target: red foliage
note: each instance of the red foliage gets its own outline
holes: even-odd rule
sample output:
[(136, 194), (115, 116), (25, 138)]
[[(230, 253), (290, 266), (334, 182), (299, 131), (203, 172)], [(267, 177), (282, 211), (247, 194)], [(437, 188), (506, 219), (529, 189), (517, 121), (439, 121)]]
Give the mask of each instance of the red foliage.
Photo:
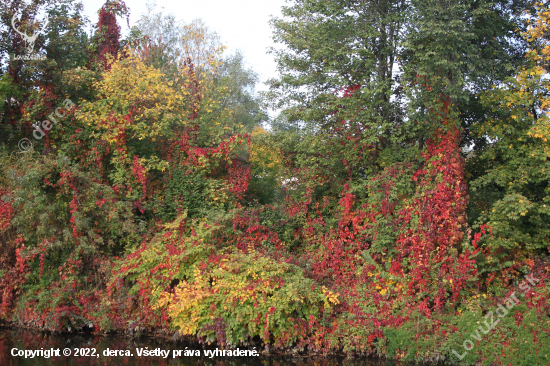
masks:
[(3, 200), (2, 197), (7, 195), (9, 192), (6, 190), (1, 190), (0, 188), (0, 232), (5, 229), (9, 226), (11, 222), (11, 218), (13, 213), (13, 209), (10, 203), (10, 202)]
[[(462, 248), (466, 226), (467, 187), (464, 180), (464, 162), (459, 151), (460, 131), (447, 116), (451, 103), (443, 97), (441, 113), (434, 113), (434, 119), (442, 120), (446, 130), (440, 129), (434, 132), (421, 155), (421, 167), (414, 169), (411, 163), (390, 165), (365, 185), (379, 192), (382, 198), (378, 201), (368, 201), (358, 207), (358, 196), (349, 189), (353, 181), (350, 162), (345, 159), (341, 161), (348, 169), (350, 183), (344, 183), (338, 204), (338, 228), (327, 229), (326, 220), (321, 213), (324, 205), (313, 201), (311, 184), (300, 200), (290, 197), (285, 201), (287, 214), (291, 218), (298, 216), (305, 218), (305, 224), (294, 233), (306, 244), (301, 260), (311, 264), (310, 276), (343, 296), (343, 301), (337, 311), (349, 318), (348, 327), (370, 329), (371, 334), (357, 342), (369, 344), (382, 335), (380, 328), (387, 326), (398, 327), (408, 320), (409, 316), (416, 310), (428, 317), (443, 310), (446, 305), (457, 306), (466, 284), (477, 275), (474, 256), (479, 250), (470, 251)], [(365, 261), (364, 254), (379, 232), (366, 230), (375, 226), (379, 222), (386, 222), (397, 234), (397, 240), (392, 244), (393, 257), (389, 259), (372, 251), (372, 264)], [(372, 146), (363, 144), (357, 130), (360, 126), (343, 122), (334, 131), (338, 141), (360, 159), (371, 154)], [(328, 339), (327, 335), (337, 331), (335, 324), (328, 326), (316, 325), (317, 335), (307, 340), (320, 345)], [(411, 194), (394, 197), (396, 180), (410, 175)], [(361, 86), (354, 86), (344, 90), (343, 98), (351, 97)], [(408, 306), (398, 315), (393, 313), (400, 302)], [(324, 184), (328, 178), (321, 172), (314, 177)], [(303, 169), (295, 172), (297, 176), (310, 173)], [(475, 236), (474, 249), (480, 237)], [(389, 266), (384, 269), (385, 261)]]
[(110, 53), (115, 59), (118, 55), (120, 50), (120, 27), (117, 22), (116, 17), (122, 15), (128, 15), (129, 11), (124, 1), (118, 0), (108, 0), (102, 7), (99, 12), (99, 17), (96, 36), (97, 46), (95, 61), (101, 65), (106, 69), (110, 68), (106, 61), (106, 55)]
[[(467, 279), (475, 275), (475, 261), (469, 259), (471, 253), (467, 250), (456, 257), (450, 254), (451, 248), (458, 248), (462, 241), (466, 225), (465, 210), (467, 202), (467, 192), (463, 174), (463, 162), (458, 150), (459, 131), (456, 129), (442, 135), (439, 139), (428, 139), (427, 151), (422, 154), (426, 161), (425, 165), (414, 174), (412, 179), (418, 183), (416, 195), (398, 213), (404, 229), (398, 239), (398, 254), (396, 260), (400, 261), (409, 257), (411, 269), (409, 275), (413, 278), (409, 284), (409, 294), (416, 292), (426, 292), (430, 290), (426, 274), (433, 271), (433, 263), (441, 263), (436, 275), (440, 280), (452, 283), (452, 300), (457, 300), (461, 289), (463, 289)], [(437, 311), (443, 308), (446, 291), (441, 288), (434, 300)]]

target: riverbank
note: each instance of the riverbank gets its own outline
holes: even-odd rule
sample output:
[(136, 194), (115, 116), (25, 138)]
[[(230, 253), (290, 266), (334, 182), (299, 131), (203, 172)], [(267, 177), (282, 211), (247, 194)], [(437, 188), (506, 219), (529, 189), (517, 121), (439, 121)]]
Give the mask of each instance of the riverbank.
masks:
[[(370, 366), (413, 366), (409, 363), (400, 363), (392, 361), (363, 358), (352, 360), (337, 356), (323, 357), (282, 357), (278, 355), (241, 356), (217, 356), (207, 353), (213, 357), (205, 356), (204, 350), (215, 350), (215, 348), (202, 348), (192, 343), (180, 342), (168, 342), (159, 338), (145, 337), (128, 337), (86, 334), (55, 334), (0, 327), (0, 365), (8, 364), (14, 366), (27, 366), (29, 361), (38, 362), (42, 365), (83, 366), (101, 365), (106, 366), (125, 364), (129, 364), (137, 366), (191, 365), (242, 366), (246, 365), (279, 366), (285, 365), (306, 366), (357, 366), (361, 365)], [(15, 347), (19, 350), (53, 349), (62, 351), (68, 347), (71, 351), (71, 356), (65, 356), (46, 358), (40, 357), (30, 360), (10, 354)], [(164, 358), (160, 356), (145, 356), (139, 357), (136, 350), (142, 349), (168, 351), (168, 357)], [(74, 356), (75, 349), (95, 349), (91, 353), (100, 357), (82, 356)], [(104, 356), (106, 350), (130, 352), (132, 356)], [(183, 351), (181, 355), (177, 352), (174, 358), (174, 351)], [(196, 350), (200, 350), (200, 356), (196, 355)], [(193, 350), (193, 356), (190, 351), (185, 355), (185, 351)]]

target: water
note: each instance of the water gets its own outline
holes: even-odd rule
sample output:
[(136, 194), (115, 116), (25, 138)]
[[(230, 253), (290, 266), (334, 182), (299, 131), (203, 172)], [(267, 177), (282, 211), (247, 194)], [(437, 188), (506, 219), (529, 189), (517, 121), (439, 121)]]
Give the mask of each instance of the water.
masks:
[[(292, 357), (262, 356), (254, 357), (234, 356), (204, 357), (204, 351), (198, 345), (179, 342), (166, 341), (156, 338), (141, 337), (137, 338), (128, 338), (121, 336), (104, 336), (80, 334), (53, 334), (10, 329), (0, 327), (0, 366), (48, 366), (52, 365), (67, 366), (89, 366), (93, 365), (112, 366), (126, 365), (131, 366), (162, 366), (191, 365), (214, 366), (287, 366), (340, 366), (411, 366), (409, 364), (367, 359), (359, 359), (351, 360), (340, 357), (314, 358), (308, 357)], [(27, 358), (11, 355), (15, 353), (42, 349), (46, 350), (59, 349), (60, 356)], [(150, 350), (157, 349), (170, 352), (167, 359), (160, 356), (138, 357), (136, 348), (146, 348)], [(200, 350), (201, 356), (186, 357), (184, 356), (173, 358), (173, 350), (185, 350), (186, 346), (190, 350)], [(126, 351), (133, 356), (107, 356), (108, 351)], [(62, 356), (63, 350), (70, 350), (72, 356)], [(88, 354), (75, 356), (75, 352)]]

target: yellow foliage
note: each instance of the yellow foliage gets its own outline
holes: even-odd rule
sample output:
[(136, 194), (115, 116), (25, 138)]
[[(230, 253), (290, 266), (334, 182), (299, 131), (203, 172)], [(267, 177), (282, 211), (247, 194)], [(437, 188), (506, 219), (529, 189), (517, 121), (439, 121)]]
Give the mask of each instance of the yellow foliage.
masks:
[(163, 293), (158, 303), (155, 308), (158, 308), (167, 306), (169, 314), (175, 319), (178, 319), (177, 325), (180, 331), (184, 335), (194, 335), (197, 330), (200, 309), (199, 304), (211, 295), (211, 291), (206, 290), (203, 283), (200, 281), (190, 284), (184, 281), (175, 289), (175, 294)]
[(151, 138), (165, 134), (165, 130), (174, 124), (185, 124), (184, 116), (175, 112), (182, 110), (183, 96), (175, 91), (173, 87), (165, 81), (164, 75), (154, 68), (146, 66), (139, 58), (131, 53), (127, 59), (111, 60), (111, 68), (103, 74), (103, 79), (95, 82), (93, 86), (100, 95), (100, 100), (95, 102), (83, 102), (77, 116), (84, 122), (92, 124), (97, 131), (98, 137), (115, 144), (121, 132), (125, 131), (130, 138), (135, 137), (140, 139)]
[(253, 174), (264, 175), (271, 173), (278, 173), (282, 164), (281, 152), (277, 149), (267, 144), (266, 139), (269, 133), (261, 127), (256, 127), (251, 134), (250, 161), (253, 165)]
[[(263, 336), (264, 326), (268, 326), (276, 339), (281, 325), (289, 322), (289, 317), (301, 316), (308, 320), (307, 314), (317, 314), (319, 306), (329, 309), (339, 304), (338, 295), (324, 287), (314, 289), (313, 282), (303, 277), (302, 271), (295, 266), (278, 262), (252, 250), (247, 253), (234, 253), (221, 260), (216, 267), (206, 270), (199, 270), (196, 266), (187, 281), (182, 281), (176, 288), (174, 294), (163, 292), (155, 308), (165, 308), (172, 319), (172, 324), (181, 330), (182, 334), (190, 335), (199, 332), (206, 324), (211, 324), (213, 318), (223, 317), (224, 321), (246, 329), (246, 334)], [(261, 323), (255, 322), (259, 318)]]
[[(493, 90), (482, 96), (483, 100), (497, 109), (510, 111), (511, 120), (506, 123), (496, 120), (490, 120), (487, 129), (480, 129), (481, 134), (486, 133), (493, 138), (500, 138), (508, 134), (511, 128), (518, 122), (530, 121), (531, 126), (526, 132), (527, 136), (540, 139), (545, 142), (550, 138), (550, 125), (548, 115), (550, 111), (550, 101), (548, 97), (550, 90), (550, 82), (547, 77), (550, 64), (550, 40), (548, 36), (550, 29), (550, 13), (547, 4), (536, 3), (537, 15), (528, 18), (529, 25), (528, 29), (522, 36), (533, 46), (524, 56), (531, 62), (527, 68), (523, 68), (504, 88), (494, 86)], [(534, 118), (534, 105), (541, 113), (539, 118)]]

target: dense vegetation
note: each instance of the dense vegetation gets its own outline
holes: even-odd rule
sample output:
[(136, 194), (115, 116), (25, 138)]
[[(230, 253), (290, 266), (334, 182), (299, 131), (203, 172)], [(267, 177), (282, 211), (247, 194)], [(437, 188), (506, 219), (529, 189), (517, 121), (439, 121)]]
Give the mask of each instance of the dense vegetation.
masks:
[[(90, 37), (81, 4), (74, 0), (36, 0), (29, 5), (20, 0), (8, 0), (0, 4), (0, 321), (52, 331), (157, 332), (190, 336), (225, 347), (256, 345), (283, 351), (316, 354), (374, 355), (402, 360), (448, 361), (465, 364), (522, 365), (548, 364), (550, 352), (550, 160), (550, 80), (550, 10), (548, 2), (489, 0), (292, 0), (279, 19), (273, 19), (274, 39), (284, 47), (273, 50), (280, 72), (261, 102), (252, 89), (259, 78), (245, 66), (242, 54), (224, 56), (221, 40), (200, 21), (185, 23), (152, 7), (123, 39), (118, 22), (127, 18), (129, 10), (121, 0), (107, 1), (99, 11), (99, 21)], [(12, 55), (25, 55), (25, 40), (10, 25), (16, 12), (19, 28), (29, 34), (40, 28), (39, 10), (45, 11), (50, 23), (35, 41), (34, 51), (47, 59), (20, 60)], [(278, 117), (269, 122), (265, 104), (282, 110)]]

